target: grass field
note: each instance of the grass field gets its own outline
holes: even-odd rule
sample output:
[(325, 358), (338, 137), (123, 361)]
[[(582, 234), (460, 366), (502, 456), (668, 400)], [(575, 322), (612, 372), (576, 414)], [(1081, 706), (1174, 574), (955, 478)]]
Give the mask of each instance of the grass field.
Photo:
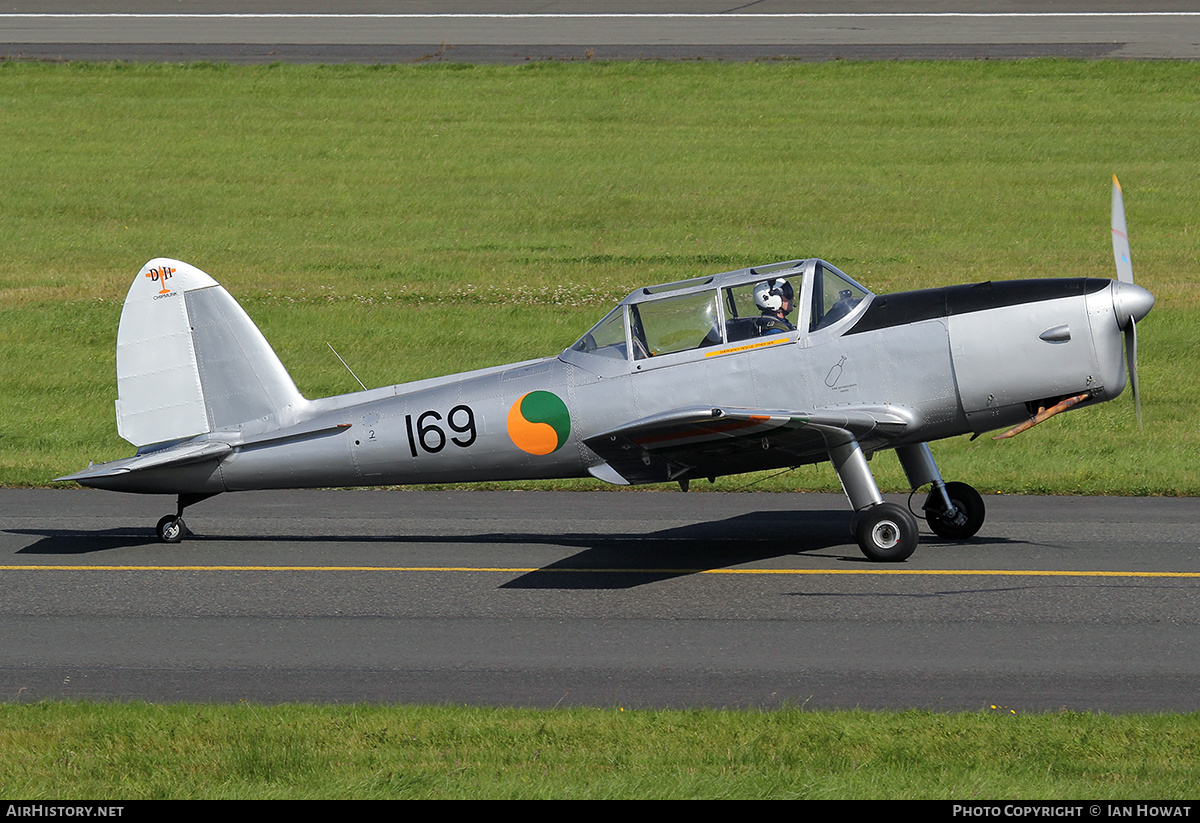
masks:
[[(1198, 216), (1195, 193), (1200, 171), (1200, 68), (1193, 64), (1051, 61), (989, 63), (547, 63), (516, 67), (268, 67), (0, 64), (0, 104), (4, 125), (0, 273), (0, 485), (41, 485), (57, 475), (133, 452), (115, 433), (113, 345), (123, 296), (141, 263), (159, 254), (187, 260), (218, 278), (256, 319), (308, 397), (344, 392), (356, 386), (325, 344), (330, 342), (370, 387), (553, 353), (570, 344), (618, 298), (636, 286), (791, 257), (824, 256), (877, 291), (1026, 276), (1110, 276), (1109, 180), (1116, 171), (1125, 185), (1137, 277), (1159, 297), (1154, 313), (1139, 327), (1146, 433), (1137, 432), (1128, 395), (1107, 406), (1061, 417), (1007, 443), (953, 441), (935, 447), (944, 472), (987, 491), (1190, 495), (1200, 491), (1200, 429), (1195, 422)], [(825, 466), (802, 469), (754, 486), (767, 489), (837, 489), (836, 476)], [(884, 454), (876, 463), (885, 490), (905, 487), (894, 458)], [(740, 488), (755, 478), (730, 478), (718, 488)]]
[(1200, 716), (1109, 716), (1071, 713), (1023, 716), (996, 705), (971, 714), (812, 712), (797, 708), (768, 712), (626, 711), (619, 707), (554, 711), (352, 706), (266, 708), (247, 705), (164, 706), (66, 703), (0, 706), (0, 798), (56, 801), (126, 799), (539, 799), (743, 799), (946, 798), (958, 802), (1064, 800), (1193, 800), (1200, 777)]

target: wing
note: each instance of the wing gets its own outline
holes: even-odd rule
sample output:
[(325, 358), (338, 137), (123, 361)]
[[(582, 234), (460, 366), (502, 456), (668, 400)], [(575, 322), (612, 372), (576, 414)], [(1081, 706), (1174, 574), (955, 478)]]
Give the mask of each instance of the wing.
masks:
[(637, 484), (716, 476), (819, 462), (828, 458), (828, 449), (856, 439), (867, 453), (892, 445), (920, 426), (919, 415), (908, 407), (884, 406), (801, 411), (757, 410), (738, 408), (689, 407), (643, 418), (585, 439), (584, 443), (605, 461), (589, 470), (593, 476), (614, 484)]

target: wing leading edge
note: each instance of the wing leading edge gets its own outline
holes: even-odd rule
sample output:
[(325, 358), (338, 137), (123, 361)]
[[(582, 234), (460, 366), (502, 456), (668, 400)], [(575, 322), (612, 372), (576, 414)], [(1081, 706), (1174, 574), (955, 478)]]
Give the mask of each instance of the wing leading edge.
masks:
[(911, 409), (893, 406), (801, 411), (706, 407), (689, 407), (643, 418), (588, 438), (583, 442), (606, 462), (588, 469), (598, 479), (621, 485), (674, 481), (794, 466), (827, 460), (831, 448), (856, 440), (867, 453), (895, 443), (920, 425), (919, 416)]

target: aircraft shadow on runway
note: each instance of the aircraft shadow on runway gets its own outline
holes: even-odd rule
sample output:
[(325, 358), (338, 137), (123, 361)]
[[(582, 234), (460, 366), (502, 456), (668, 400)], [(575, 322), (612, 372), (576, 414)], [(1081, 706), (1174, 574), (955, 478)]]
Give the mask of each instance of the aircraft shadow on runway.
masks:
[[(540, 540), (558, 545), (580, 545), (581, 551), (503, 584), (500, 588), (604, 589), (629, 588), (668, 579), (784, 557), (805, 555), (854, 564), (876, 565), (858, 552), (849, 531), (847, 513), (843, 510), (791, 512), (768, 512), (742, 515), (724, 520), (667, 529), (640, 535), (569, 535)], [(982, 545), (1013, 542), (1004, 538), (975, 538), (970, 543)], [(928, 545), (960, 545), (927, 535)], [(526, 535), (531, 543), (539, 540)]]
[(40, 540), (15, 552), (19, 555), (31, 554), (40, 555), (80, 555), (141, 546), (161, 546), (156, 536), (151, 532), (126, 528), (84, 531), (67, 529), (4, 529), (2, 534), (37, 536)]
[(851, 539), (845, 510), (796, 512), (773, 511), (745, 514), (721, 520), (692, 524), (638, 534), (571, 534), (552, 537), (553, 544), (579, 547), (579, 552), (504, 583), (500, 588), (607, 589), (629, 588), (672, 578), (778, 558), (836, 549), (835, 557), (851, 562), (864, 560)]
[[(853, 548), (846, 511), (813, 511), (795, 512), (769, 511), (647, 532), (483, 532), (471, 534), (190, 534), (180, 548), (192, 547), (200, 554), (204, 542), (309, 543), (361, 543), (517, 545), (523, 544), (577, 547), (591, 560), (582, 565), (572, 558), (555, 565), (580, 570), (611, 568), (616, 561), (631, 569), (662, 568), (663, 561), (674, 558), (693, 571), (700, 556), (721, 558), (713, 567), (808, 552), (838, 546)], [(6, 529), (3, 533), (36, 536), (42, 539), (19, 550), (16, 554), (77, 555), (144, 546), (155, 548), (163, 547), (152, 532), (136, 529), (118, 528), (101, 530), (43, 529)]]
[[(645, 532), (508, 533), (371, 535), (296, 534), (292, 535), (193, 535), (181, 545), (194, 551), (199, 562), (203, 560), (205, 542), (331, 543), (482, 545), (525, 545), (562, 547), (578, 551), (502, 584), (500, 588), (597, 589), (629, 588), (668, 579), (784, 557), (821, 553), (820, 557), (848, 563), (869, 563), (852, 542), (846, 510), (771, 511), (742, 514), (734, 517)], [(15, 552), (19, 555), (77, 556), (140, 547), (156, 551), (163, 547), (151, 532), (126, 528), (91, 531), (60, 529), (7, 529), (6, 534), (38, 536), (39, 540)], [(976, 537), (972, 545), (1011, 541)], [(943, 542), (926, 535), (927, 546)], [(500, 565), (514, 561), (496, 560)]]

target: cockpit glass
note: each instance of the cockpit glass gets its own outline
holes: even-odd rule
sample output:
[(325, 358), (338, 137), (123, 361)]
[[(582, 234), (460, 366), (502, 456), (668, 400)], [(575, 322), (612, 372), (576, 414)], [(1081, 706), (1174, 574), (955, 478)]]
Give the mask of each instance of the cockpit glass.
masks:
[[(809, 314), (809, 332), (828, 327), (853, 311), (870, 292), (830, 265), (817, 261), (799, 261), (792, 261), (764, 269), (748, 270), (756, 278), (740, 277), (730, 285), (698, 290), (714, 278), (703, 278), (643, 290), (642, 300), (636, 293), (625, 304), (616, 307), (569, 348), (573, 351), (624, 361), (637, 361), (770, 335), (794, 334)], [(659, 293), (686, 289), (686, 293), (669, 295)], [(813, 279), (811, 289), (805, 282), (810, 275)], [(802, 304), (805, 299), (812, 301), (806, 310)]]
[(624, 307), (618, 306), (607, 315), (572, 346), (572, 350), (623, 360), (628, 359), (627, 353), (624, 316)]
[(727, 338), (731, 343), (757, 337), (795, 331), (796, 305), (802, 291), (803, 278), (799, 272), (792, 271), (784, 278), (772, 278), (725, 288), (726, 328)]
[(634, 337), (634, 357), (638, 359), (717, 345), (723, 342), (716, 302), (716, 291), (705, 291), (692, 294), (646, 302), (631, 306), (631, 326)]
[(845, 316), (857, 306), (862, 299), (871, 293), (835, 269), (822, 265), (817, 265), (815, 269), (812, 298), (810, 331), (814, 331), (831, 325)]

